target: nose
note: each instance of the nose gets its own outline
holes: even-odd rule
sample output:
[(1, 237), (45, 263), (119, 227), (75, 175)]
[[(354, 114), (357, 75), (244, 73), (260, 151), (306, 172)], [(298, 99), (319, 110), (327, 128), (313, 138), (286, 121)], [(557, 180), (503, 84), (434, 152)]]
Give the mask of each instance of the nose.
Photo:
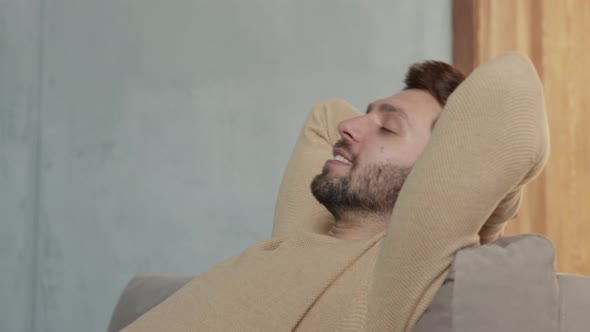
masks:
[(364, 132), (363, 125), (364, 115), (341, 121), (338, 125), (338, 130), (341, 137), (345, 140), (351, 143), (357, 143), (361, 141)]

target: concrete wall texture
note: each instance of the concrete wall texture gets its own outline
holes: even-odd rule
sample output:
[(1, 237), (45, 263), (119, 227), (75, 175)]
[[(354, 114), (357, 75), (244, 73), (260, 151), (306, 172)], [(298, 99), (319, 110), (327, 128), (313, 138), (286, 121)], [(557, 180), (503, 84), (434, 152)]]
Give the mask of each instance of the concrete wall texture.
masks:
[(284, 168), (306, 114), (314, 103), (332, 97), (343, 97), (361, 109), (374, 99), (391, 94), (402, 87), (403, 74), (411, 63), (427, 59), (451, 60), (451, 3), (447, 0), (301, 1), (127, 0), (1, 0), (0, 5), (0, 239), (0, 331), (104, 331), (120, 291), (131, 277), (139, 273), (198, 274), (270, 235), (275, 198)]

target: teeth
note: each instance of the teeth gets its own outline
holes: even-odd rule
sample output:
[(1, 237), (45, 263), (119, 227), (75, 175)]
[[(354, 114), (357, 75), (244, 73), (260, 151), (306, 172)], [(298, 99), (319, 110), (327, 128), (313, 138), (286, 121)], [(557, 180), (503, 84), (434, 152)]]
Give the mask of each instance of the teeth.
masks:
[(335, 160), (348, 164), (348, 165), (352, 165), (351, 162), (350, 162), (346, 159), (340, 155), (336, 155), (334, 158)]

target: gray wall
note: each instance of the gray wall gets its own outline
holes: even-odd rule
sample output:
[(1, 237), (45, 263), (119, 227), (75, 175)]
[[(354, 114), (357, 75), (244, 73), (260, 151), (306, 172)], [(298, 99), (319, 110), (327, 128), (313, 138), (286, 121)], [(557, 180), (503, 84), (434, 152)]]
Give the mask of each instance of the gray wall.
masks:
[(272, 0), (228, 1), (0, 0), (0, 331), (104, 331), (118, 295), (130, 277), (139, 273), (198, 274), (270, 234), (275, 197), (283, 170), (306, 113), (315, 102), (332, 97), (344, 97), (361, 109), (370, 101), (398, 90), (407, 65), (426, 58), (451, 60), (451, 1), (429, 0), (414, 1)]

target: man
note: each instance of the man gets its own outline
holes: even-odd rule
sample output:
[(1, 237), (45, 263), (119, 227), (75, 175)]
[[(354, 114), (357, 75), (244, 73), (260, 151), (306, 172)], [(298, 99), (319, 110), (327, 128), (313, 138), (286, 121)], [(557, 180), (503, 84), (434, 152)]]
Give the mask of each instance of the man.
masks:
[[(445, 277), (455, 252), (461, 248), (491, 241), (498, 237), (505, 223), (517, 212), (521, 188), (539, 173), (547, 158), (547, 128), (542, 99), (542, 88), (530, 62), (518, 54), (508, 54), (479, 68), (456, 90), (443, 112), (441, 107), (463, 78), (454, 68), (438, 62), (427, 62), (413, 66), (407, 74), (405, 91), (371, 103), (365, 115), (360, 115), (346, 103), (338, 100), (320, 104), (310, 114), (287, 169), (279, 195), (272, 239), (257, 244), (195, 279), (126, 329), (130, 331), (181, 331), (185, 330), (246, 331), (410, 331), (430, 302)], [(321, 163), (325, 163), (322, 173), (312, 180), (313, 195), (326, 209), (311, 200), (307, 186)]]
[(435, 61), (430, 61), (417, 64), (411, 67), (406, 76), (404, 91), (376, 101), (369, 105), (365, 115), (340, 122), (338, 128), (341, 139), (334, 147), (334, 158), (327, 161), (322, 173), (313, 180), (311, 187), (314, 197), (328, 209), (335, 219), (329, 234), (338, 238), (352, 240), (364, 239), (384, 231), (391, 220), (391, 215), (395, 202), (405, 180), (429, 140), (431, 132), (448, 97), (464, 78), (463, 74), (448, 64)]

